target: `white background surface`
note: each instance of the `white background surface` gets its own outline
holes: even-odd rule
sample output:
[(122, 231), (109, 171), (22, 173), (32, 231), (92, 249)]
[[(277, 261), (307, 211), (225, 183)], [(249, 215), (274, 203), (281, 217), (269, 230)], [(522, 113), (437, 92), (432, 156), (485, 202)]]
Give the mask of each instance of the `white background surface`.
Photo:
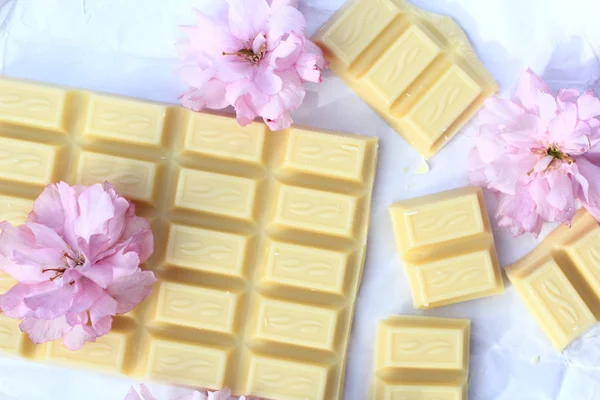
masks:
[[(296, 123), (380, 137), (380, 159), (374, 195), (367, 261), (357, 306), (349, 355), (344, 400), (362, 400), (367, 398), (376, 321), (390, 314), (419, 314), (470, 318), (472, 322), (470, 400), (508, 399), (513, 400), (598, 400), (600, 395), (600, 328), (590, 332), (561, 355), (551, 347), (510, 286), (504, 295), (422, 312), (413, 309), (409, 290), (395, 247), (387, 207), (394, 201), (467, 185), (464, 163), (474, 131), (467, 127), (430, 161), (431, 171), (423, 176), (412, 173), (422, 159), (337, 77), (329, 72), (323, 84), (310, 86), (304, 106), (294, 115)], [(173, 103), (184, 88), (172, 72), (177, 63), (173, 44), (180, 36), (176, 25), (193, 22), (191, 7), (203, 8), (213, 0), (0, 0), (0, 67), (3, 74)], [(572, 86), (580, 88), (593, 85), (600, 92), (600, 1), (594, 0), (413, 0), (420, 7), (451, 15), (466, 30), (483, 61), (506, 93), (516, 81), (522, 68), (529, 66), (549, 80), (553, 87)], [(134, 381), (51, 367), (5, 358), (0, 355), (0, 399), (121, 400)], [(538, 243), (530, 236), (515, 238), (496, 230), (495, 234), (500, 260), (503, 266), (519, 258)], [(306, 13), (311, 35), (345, 0), (304, 0), (302, 8)], [(150, 385), (157, 395), (166, 400), (182, 390)], [(491, 201), (488, 206), (491, 215), (496, 209)]]

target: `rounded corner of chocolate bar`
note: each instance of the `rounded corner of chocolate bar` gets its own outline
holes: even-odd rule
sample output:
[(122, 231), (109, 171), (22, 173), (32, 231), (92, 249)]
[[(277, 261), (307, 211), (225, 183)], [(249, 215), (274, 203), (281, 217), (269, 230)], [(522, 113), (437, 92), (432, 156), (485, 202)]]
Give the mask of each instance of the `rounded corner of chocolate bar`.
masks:
[(504, 273), (510, 282), (514, 284), (514, 279), (519, 277), (519, 261), (516, 262), (511, 264), (503, 268)]

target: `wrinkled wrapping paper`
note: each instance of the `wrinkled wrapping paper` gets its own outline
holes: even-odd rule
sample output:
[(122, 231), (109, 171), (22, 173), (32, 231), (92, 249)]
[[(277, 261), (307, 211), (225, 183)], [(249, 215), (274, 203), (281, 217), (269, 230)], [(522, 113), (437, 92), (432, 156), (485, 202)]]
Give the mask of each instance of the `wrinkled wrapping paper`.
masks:
[[(357, 305), (348, 359), (344, 400), (366, 400), (371, 371), (375, 331), (378, 320), (391, 314), (411, 314), (468, 318), (472, 320), (470, 379), (470, 400), (508, 399), (513, 400), (598, 400), (600, 396), (600, 329), (590, 332), (561, 354), (552, 348), (509, 284), (504, 295), (459, 304), (423, 312), (413, 309), (408, 285), (394, 244), (392, 228), (387, 209), (391, 202), (466, 185), (465, 160), (476, 130), (468, 125), (429, 163), (431, 171), (423, 175), (413, 173), (422, 162), (421, 157), (388, 126), (336, 76), (328, 72), (322, 85), (311, 85), (304, 105), (293, 117), (300, 124), (380, 137), (379, 163), (372, 210), (368, 255)], [(174, 103), (184, 87), (172, 73), (177, 63), (173, 43), (181, 36), (176, 26), (193, 22), (192, 7), (204, 9), (221, 0), (0, 0), (0, 71), (7, 75)], [(595, 87), (600, 93), (600, 1), (594, 0), (413, 0), (418, 5), (429, 10), (451, 15), (467, 32), (484, 63), (499, 83), (504, 94), (510, 93), (522, 69), (528, 66), (548, 80), (553, 87)], [(0, 399), (121, 400), (134, 382), (126, 379), (41, 365), (5, 358), (0, 353)], [(537, 244), (537, 240), (527, 235), (515, 239), (501, 230), (494, 229), (501, 265), (507, 265), (525, 254)], [(304, 0), (302, 4), (312, 34), (343, 4), (344, 0)], [(152, 389), (161, 400), (180, 394), (182, 390), (151, 384)], [(491, 200), (488, 204), (490, 214), (494, 214), (495, 206)], [(553, 228), (547, 225), (544, 234)]]

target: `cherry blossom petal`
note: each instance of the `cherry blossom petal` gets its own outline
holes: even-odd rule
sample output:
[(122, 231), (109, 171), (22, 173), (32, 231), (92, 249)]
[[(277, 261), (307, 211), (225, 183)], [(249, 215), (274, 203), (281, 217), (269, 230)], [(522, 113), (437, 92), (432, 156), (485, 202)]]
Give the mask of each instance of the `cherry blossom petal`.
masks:
[(88, 308), (90, 320), (94, 328), (100, 336), (103, 335), (109, 331), (112, 324), (112, 315), (116, 315), (118, 310), (118, 303), (113, 297), (102, 291), (102, 295)]
[(229, 105), (225, 97), (225, 94), (227, 83), (216, 79), (211, 79), (200, 88), (192, 88), (185, 92), (181, 97), (182, 105), (187, 108), (197, 112), (203, 110), (204, 108), (215, 109), (223, 109)]
[(0, 222), (0, 258), (0, 270), (11, 275), (15, 279), (21, 282), (28, 283), (35, 283), (47, 280), (51, 274), (43, 273), (44, 269), (51, 268), (62, 264), (61, 258), (62, 254), (62, 249), (42, 248), (35, 243), (35, 236), (27, 226), (23, 225), (15, 228), (9, 223), (5, 221)]
[(220, 18), (216, 18), (213, 16), (209, 16), (195, 9), (196, 25), (192, 27), (181, 27), (189, 37), (190, 43), (195, 50), (201, 53), (204, 53), (215, 58), (222, 57), (222, 52), (233, 52), (239, 50), (243, 45), (243, 41), (234, 36), (229, 28), (229, 24)]
[(71, 351), (75, 351), (79, 350), (84, 346), (86, 342), (95, 342), (97, 337), (93, 329), (87, 326), (83, 325), (74, 325), (64, 336), (62, 342), (65, 347)]
[(11, 318), (15, 318), (22, 319), (32, 314), (32, 310), (25, 305), (25, 299), (28, 297), (43, 293), (45, 293), (55, 289), (55, 283), (48, 281), (40, 283), (32, 284), (23, 283), (19, 282), (16, 284), (4, 294), (0, 296), (0, 310), (5, 315)]
[(258, 71), (254, 80), (257, 89), (266, 94), (270, 95), (274, 95), (278, 93), (282, 90), (283, 82), (281, 78), (271, 69), (266, 67), (260, 67)]
[[(475, 149), (480, 161), (487, 163), (492, 162), (505, 153), (509, 145), (502, 140), (504, 138), (500, 135), (501, 131), (496, 126), (488, 125), (484, 125), (479, 128), (479, 134), (474, 138)], [(500, 147), (505, 151), (498, 151)]]
[[(584, 156), (577, 159), (577, 179), (582, 188), (580, 199), (585, 205), (589, 205), (591, 207), (600, 207), (600, 160)], [(581, 182), (585, 179), (585, 183)]]
[(278, 45), (281, 38), (285, 35), (293, 32), (304, 37), (306, 25), (306, 20), (304, 16), (296, 7), (286, 6), (281, 7), (274, 7), (272, 10), (269, 22), (269, 29), (267, 33), (268, 49), (272, 50)]
[(557, 115), (558, 110), (558, 106), (555, 98), (551, 94), (539, 92), (537, 101), (538, 107), (538, 114), (542, 122), (546, 124), (550, 123)]
[(558, 110), (561, 112), (565, 111), (569, 105), (575, 105), (574, 103), (576, 102), (579, 96), (579, 91), (575, 89), (560, 89), (557, 94), (556, 100), (557, 102)]
[(526, 109), (532, 112), (536, 111), (538, 108), (538, 93), (551, 93), (549, 86), (538, 76), (530, 69), (528, 69), (522, 74), (517, 87), (514, 98), (515, 101)]
[[(508, 144), (517, 148), (534, 148), (539, 146), (540, 142), (537, 133), (540, 130), (541, 122), (540, 118), (536, 115), (531, 114), (527, 114), (520, 117), (509, 127), (507, 127), (501, 132), (502, 138)], [(492, 125), (487, 129), (493, 129), (494, 125)]]
[(304, 39), (292, 33), (287, 39), (281, 41), (277, 47), (269, 54), (268, 61), (272, 68), (272, 72), (284, 70), (288, 70), (294, 67), (298, 60), (305, 44), (304, 43)]
[(82, 325), (87, 325), (89, 321), (89, 316), (87, 311), (88, 310), (77, 313), (71, 312), (66, 313), (65, 315), (67, 323), (71, 326)]
[(484, 172), (487, 166), (487, 164), (481, 161), (481, 158), (477, 148), (473, 148), (467, 155), (467, 162), (469, 166), (469, 170), (467, 172), (468, 178), (472, 185), (487, 187), (487, 179)]
[(535, 165), (533, 169), (534, 172), (542, 172), (546, 170), (549, 166), (555, 159), (552, 155), (547, 155), (540, 159)]
[(128, 209), (127, 213), (125, 216), (126, 219), (125, 228), (122, 235), (122, 240), (133, 239), (139, 246), (140, 257), (141, 263), (145, 261), (153, 251), (154, 245), (150, 222), (145, 218), (136, 216), (136, 206), (132, 203)]
[(33, 204), (33, 210), (29, 218), (29, 220), (46, 226), (54, 231), (60, 236), (64, 235), (65, 212), (61, 196), (58, 190), (58, 187), (67, 184), (61, 183), (57, 185), (48, 185), (38, 197)]
[(82, 193), (78, 199), (78, 203), (81, 215), (75, 220), (74, 231), (77, 236), (77, 246), (90, 262), (94, 262), (98, 254), (106, 250), (116, 240), (120, 237), (120, 232), (114, 232), (109, 229), (109, 220), (115, 218), (119, 205), (112, 202), (110, 197), (100, 185), (93, 185)]
[(278, 131), (286, 129), (291, 126), (293, 121), (291, 116), (289, 112), (286, 111), (281, 114), (275, 119), (271, 120), (272, 119), (265, 119), (265, 122), (272, 131)]
[[(115, 275), (113, 270), (115, 266), (114, 258), (117, 256), (112, 256), (109, 258), (105, 258), (100, 261), (93, 264), (89, 264), (85, 265), (79, 269), (80, 274), (84, 276), (89, 280), (99, 287), (105, 289), (113, 280)], [(129, 253), (130, 257), (138, 262), (135, 267), (136, 269), (139, 264), (139, 258), (133, 253)]]
[(86, 189), (78, 199), (77, 203), (80, 211), (81, 216), (75, 221), (75, 232), (77, 236), (85, 240), (89, 241), (92, 236), (96, 234), (106, 233), (107, 229), (107, 221), (111, 219), (115, 214), (115, 207), (112, 203), (110, 197), (101, 185), (97, 184)]
[(188, 84), (195, 89), (202, 88), (215, 76), (214, 71), (210, 68), (203, 66), (195, 64), (187, 64), (180, 67), (175, 71), (178, 76), (182, 79)]
[(142, 400), (138, 394), (132, 386), (129, 391), (124, 400)]
[(143, 384), (140, 385), (141, 393), (142, 395), (144, 400), (157, 400), (151, 393), (147, 386)]
[(518, 196), (500, 195), (498, 204), (497, 217), (499, 226), (509, 228), (514, 237), (520, 235), (526, 232), (531, 232), (535, 236), (539, 235), (543, 224), (543, 220), (536, 212), (535, 203), (529, 194), (528, 188), (525, 186), (518, 191), (524, 195)]
[(224, 388), (224, 389), (217, 391), (208, 391), (207, 394), (208, 400), (229, 400), (232, 394), (230, 389), (228, 388)]
[(281, 91), (275, 95), (271, 96), (268, 102), (263, 107), (259, 109), (260, 113), (259, 114), (268, 120), (276, 120), (286, 112), (298, 108), (301, 104), (305, 96), (305, 92), (300, 79), (296, 72), (288, 71), (282, 71), (279, 74), (283, 82), (283, 86)]
[(258, 116), (260, 108), (269, 101), (270, 96), (258, 89), (252, 81), (245, 79), (231, 84), (227, 87), (226, 96), (229, 102), (235, 106), (238, 123), (243, 126), (247, 125), (252, 122)]
[(529, 185), (529, 192), (535, 203), (537, 213), (544, 219), (548, 221), (555, 221), (560, 215), (562, 212), (547, 201), (551, 194), (551, 189), (547, 179), (534, 179)]
[(271, 9), (274, 10), (280, 7), (284, 7), (288, 6), (297, 8), (299, 4), (299, 0), (272, 0), (271, 3)]
[(495, 125), (507, 124), (507, 121), (515, 120), (525, 114), (525, 113), (522, 107), (512, 101), (496, 97), (490, 97), (485, 102), (485, 107), (478, 112), (477, 119), (479, 124), (482, 125), (490, 124)]
[(259, 33), (255, 38), (252, 44), (252, 50), (254, 54), (259, 54), (263, 51), (264, 47), (265, 45), (266, 47), (267, 40), (264, 34), (263, 33)]
[(157, 280), (153, 273), (149, 271), (141, 271), (128, 276), (120, 278), (111, 284), (107, 291), (117, 302), (117, 314), (124, 314), (130, 311), (138, 304), (146, 298), (151, 292), (150, 286), (156, 282)]
[[(25, 225), (32, 232), (35, 242), (35, 246), (39, 248), (54, 249), (56, 254), (56, 258), (53, 257), (53, 261), (59, 259), (63, 252), (67, 251), (69, 248), (63, 239), (59, 236), (57, 232), (47, 226), (31, 222), (26, 222)], [(44, 262), (48, 262), (50, 260), (44, 260)]]
[(46, 320), (31, 318), (25, 318), (20, 324), (20, 329), (28, 335), (33, 344), (37, 344), (57, 340), (66, 335), (72, 328), (66, 321), (66, 317), (60, 317), (50, 320)]
[(576, 106), (569, 103), (564, 112), (561, 113), (550, 122), (548, 126), (549, 138), (550, 143), (568, 142), (568, 139), (575, 130), (577, 122), (577, 110)]
[(111, 315), (106, 315), (100, 318), (97, 318), (95, 322), (93, 322), (93, 329), (95, 337), (100, 337), (105, 335), (109, 333), (112, 328), (113, 319)]
[(135, 251), (128, 251), (124, 248), (121, 249), (110, 256), (104, 258), (100, 261), (91, 266), (85, 266), (80, 269), (80, 273), (90, 279), (103, 288), (107, 288), (113, 281), (137, 272), (140, 262), (139, 253)]
[(577, 100), (577, 104), (578, 114), (579, 118), (586, 121), (595, 118), (600, 117), (600, 99), (594, 96), (593, 90), (588, 90)]
[(78, 197), (85, 189), (85, 187), (79, 186), (71, 186), (61, 181), (56, 188), (60, 196), (64, 211), (63, 238), (68, 245), (72, 248), (77, 248), (77, 236), (74, 230), (75, 222), (79, 215)]
[(83, 277), (75, 281), (74, 285), (66, 285), (69, 286), (75, 286), (76, 291), (73, 297), (73, 304), (69, 311), (75, 313), (83, 312), (87, 310), (89, 311), (93, 304), (103, 297), (105, 290), (89, 279)]
[(551, 172), (547, 173), (547, 179), (550, 190), (549, 194), (546, 200), (548, 204), (563, 212), (565, 216), (563, 222), (570, 221), (576, 212), (573, 182), (565, 172), (557, 170)]
[(24, 304), (33, 312), (32, 317), (40, 319), (54, 319), (66, 313), (72, 305), (74, 289), (72, 285), (65, 285), (54, 290), (24, 298)]
[(258, 115), (257, 111), (252, 103), (252, 97), (248, 94), (244, 94), (235, 101), (234, 105), (236, 112), (236, 119), (238, 123), (242, 126), (246, 126), (253, 122)]
[(535, 157), (520, 155), (508, 154), (503, 157), (499, 158), (489, 165), (484, 171), (484, 175), (489, 183), (487, 187), (506, 194), (516, 194), (524, 176), (526, 176), (532, 169), (535, 163)]
[(229, 7), (229, 26), (232, 34), (243, 42), (247, 42), (253, 40), (256, 35), (262, 32), (267, 32), (266, 28), (270, 13), (270, 8), (266, 0), (227, 0)]
[(328, 66), (321, 49), (317, 45), (308, 40), (304, 42), (304, 49), (300, 54), (296, 62), (296, 69), (301, 79), (307, 82), (320, 83), (321, 81), (321, 72)]

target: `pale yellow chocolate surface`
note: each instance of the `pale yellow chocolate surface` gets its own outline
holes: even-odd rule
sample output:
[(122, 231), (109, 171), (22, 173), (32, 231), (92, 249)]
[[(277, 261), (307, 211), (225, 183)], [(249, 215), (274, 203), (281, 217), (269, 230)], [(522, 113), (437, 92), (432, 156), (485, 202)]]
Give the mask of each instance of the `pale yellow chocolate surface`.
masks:
[(475, 114), (486, 98), (497, 92), (497, 85), (474, 52), (464, 32), (451, 18), (433, 14), (420, 9), (403, 0), (349, 0), (320, 30), (313, 39), (323, 49), (332, 69), (376, 111), (385, 121), (427, 159), (435, 153)]
[(481, 190), (475, 187), (465, 187), (458, 189), (395, 203), (390, 208), (397, 244), (412, 291), (414, 306), (418, 308), (430, 308), (501, 293), (504, 289), (490, 225)]
[(394, 316), (381, 321), (378, 327), (375, 348), (375, 375), (371, 390), (371, 400), (403, 400), (407, 399), (466, 400), (469, 357), (470, 320), (424, 317)]
[[(152, 221), (156, 244), (155, 253), (145, 266), (160, 278), (150, 298), (130, 314), (116, 318), (111, 333), (75, 352), (67, 351), (60, 342), (34, 346), (18, 328), (19, 321), (0, 316), (0, 355), (15, 354), (41, 362), (76, 364), (88, 368), (181, 385), (211, 388), (231, 387), (235, 393), (284, 400), (328, 400), (341, 398), (346, 355), (356, 295), (364, 261), (371, 194), (376, 167), (377, 139), (298, 128), (272, 133), (260, 122), (242, 129), (231, 117), (189, 112), (181, 108), (0, 78), (0, 219), (23, 223), (37, 194), (49, 183), (60, 181), (89, 184), (110, 180), (120, 192), (136, 201), (139, 213)], [(7, 290), (13, 283), (7, 276), (0, 276), (0, 289)]]
[(507, 275), (528, 309), (537, 321), (551, 342), (557, 349), (562, 350), (574, 340), (595, 325), (600, 317), (600, 227), (594, 217), (585, 210), (580, 210), (573, 219), (571, 228), (562, 225), (549, 234), (536, 249), (522, 259), (506, 268)]

